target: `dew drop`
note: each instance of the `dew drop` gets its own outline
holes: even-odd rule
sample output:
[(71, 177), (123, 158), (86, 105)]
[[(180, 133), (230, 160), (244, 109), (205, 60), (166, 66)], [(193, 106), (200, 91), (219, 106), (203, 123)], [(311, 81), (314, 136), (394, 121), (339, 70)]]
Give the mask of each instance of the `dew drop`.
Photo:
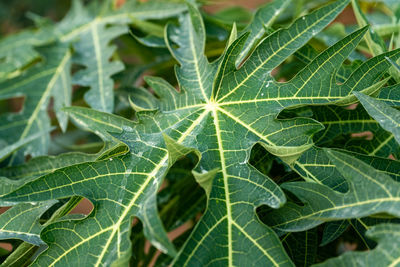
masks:
[(151, 140), (148, 140), (146, 143), (150, 146), (156, 146), (157, 144), (157, 143)]
[(133, 131), (132, 127), (128, 126), (124, 126), (126, 125), (122, 126), (122, 128), (124, 131), (131, 132)]
[(207, 170), (202, 167), (200, 167), (200, 170), (201, 174), (207, 173)]
[(304, 17), (303, 15), (302, 20), (305, 20), (305, 16)]

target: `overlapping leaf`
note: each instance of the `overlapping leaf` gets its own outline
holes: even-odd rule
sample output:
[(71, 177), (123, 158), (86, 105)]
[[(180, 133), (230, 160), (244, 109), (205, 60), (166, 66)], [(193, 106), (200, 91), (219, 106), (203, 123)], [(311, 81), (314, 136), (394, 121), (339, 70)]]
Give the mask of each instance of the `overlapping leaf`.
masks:
[(137, 20), (144, 19), (160, 19), (176, 15), (184, 11), (185, 7), (183, 4), (170, 2), (152, 2), (139, 4), (135, 1), (129, 2), (117, 10), (114, 10), (108, 7), (107, 1), (100, 11), (84, 8), (80, 1), (75, 1), (70, 13), (65, 18), (57, 27), (57, 34), (62, 42), (78, 41), (74, 46), (76, 50), (77, 54), (75, 62), (86, 67), (74, 75), (74, 83), (92, 88), (85, 95), (86, 102), (93, 108), (101, 111), (112, 112), (114, 107), (113, 93), (114, 83), (110, 76), (124, 69), (122, 62), (116, 61), (110, 62), (110, 58), (113, 54), (115, 50), (115, 46), (109, 46), (109, 42), (128, 31), (127, 25), (133, 18)]
[(82, 108), (69, 109), (69, 113), (78, 123), (102, 136), (111, 131), (114, 137), (126, 144), (130, 149), (128, 154), (91, 163), (84, 163), (61, 169), (29, 183), (4, 198), (9, 201), (41, 201), (78, 195), (90, 199), (94, 205), (94, 212), (86, 220), (57, 222), (46, 227), (41, 236), (50, 248), (36, 259), (36, 265), (90, 265), (96, 266), (123, 263), (130, 254), (129, 231), (133, 215), (143, 222), (145, 235), (159, 249), (172, 255), (176, 253), (169, 242), (157, 213), (156, 193), (167, 170), (178, 157), (195, 150), (201, 158), (194, 171), (195, 177), (207, 192), (208, 200), (207, 210), (184, 246), (173, 261), (176, 266), (211, 265), (263, 265), (288, 266), (292, 264), (274, 231), (260, 222), (255, 212), (255, 207), (264, 204), (277, 209), (285, 203), (285, 195), (275, 183), (248, 163), (251, 148), (257, 143), (262, 144), (268, 151), (292, 164), (301, 154), (312, 146), (312, 135), (322, 127), (315, 120), (303, 118), (277, 121), (278, 113), (286, 108), (309, 104), (350, 103), (356, 101), (352, 91), (360, 91), (371, 94), (379, 89), (383, 82), (379, 82), (382, 75), (390, 66), (385, 57), (396, 59), (400, 56), (400, 51), (392, 51), (369, 60), (356, 69), (348, 79), (341, 84), (335, 83), (336, 72), (361, 39), (366, 29), (357, 30), (319, 55), (288, 83), (278, 83), (270, 76), (270, 72), (330, 23), (349, 1), (337, 1), (295, 21), (288, 29), (278, 30), (262, 41), (238, 70), (235, 65), (246, 41), (247, 34), (242, 35), (229, 46), (220, 59), (211, 64), (204, 55), (205, 31), (200, 13), (189, 3), (189, 14), (180, 16), (179, 27), (171, 24), (167, 28), (166, 44), (180, 65), (176, 70), (180, 93), (160, 78), (146, 78), (148, 83), (159, 97), (159, 111), (140, 111), (136, 123), (108, 114)]
[(352, 138), (346, 143), (344, 148), (355, 152), (374, 156), (375, 155), (381, 157), (385, 157), (393, 155), (397, 158), (399, 156), (400, 150), (399, 146), (398, 146), (393, 134), (383, 129), (379, 129), (378, 131), (374, 132), (372, 140), (368, 140), (364, 137), (358, 138)]
[[(302, 176), (305, 180), (324, 184), (335, 190), (342, 192), (346, 192), (348, 188), (346, 180), (338, 170), (324, 149), (314, 147), (304, 153), (294, 164), (293, 169)], [(396, 181), (400, 181), (400, 177), (396, 170), (400, 167), (400, 162), (391, 159), (372, 156), (368, 156), (354, 153), (346, 152), (351, 156), (360, 160), (368, 164), (377, 170), (391, 177)]]
[[(86, 162), (95, 161), (99, 156), (99, 154), (92, 154), (94, 155), (79, 153), (67, 153), (57, 156), (48, 156), (38, 157), (33, 159), (27, 163), (10, 167), (7, 167), (0, 169), (0, 197), (16, 189), (26, 183), (38, 177), (54, 171), (57, 169), (76, 164)], [(5, 206), (11, 203), (5, 203), (4, 201), (0, 201), (0, 205)]]
[[(344, 193), (349, 190), (349, 185), (345, 178), (337, 168), (334, 163), (327, 154), (325, 150), (318, 148), (312, 148), (303, 154), (294, 164), (294, 168), (305, 180), (325, 185), (336, 191)], [(400, 177), (398, 171), (400, 164), (399, 162), (391, 159), (346, 152), (351, 156), (366, 163), (385, 175), (389, 176), (396, 181), (400, 181)], [(324, 245), (332, 241), (342, 234), (349, 226), (355, 226), (350, 220), (341, 220), (337, 221), (328, 222), (325, 227), (323, 238), (321, 245)], [(364, 226), (366, 225), (365, 219), (356, 219), (354, 222)], [(366, 144), (369, 141), (365, 141)]]
[(291, 203), (286, 204), (282, 209), (275, 211), (271, 213), (271, 226), (286, 231), (298, 231), (312, 228), (326, 221), (353, 218), (358, 218), (379, 213), (387, 213), (399, 217), (400, 187), (398, 181), (394, 181), (390, 176), (376, 170), (369, 165), (355, 158), (343, 153), (332, 151), (326, 151), (330, 159), (343, 177), (347, 180), (349, 189), (347, 192), (343, 193), (338, 192), (324, 185), (314, 183), (300, 182), (288, 183), (281, 186), (285, 189), (288, 190), (297, 196), (305, 205), (301, 206)]
[(21, 203), (15, 206), (8, 210), (4, 213), (0, 215), (0, 221), (1, 225), (0, 232), (0, 239), (10, 239), (15, 238), (20, 239), (32, 244), (37, 245), (43, 245), (44, 243), (40, 238), (40, 232), (44, 227), (39, 221), (40, 216), (48, 209), (58, 201), (53, 200), (40, 203), (35, 203), (31, 204), (27, 203)]
[(396, 107), (400, 106), (400, 86), (398, 85), (392, 85), (394, 86), (390, 86), (383, 88), (382, 89), (379, 94), (377, 98), (381, 101), (382, 101), (391, 106), (395, 106)]
[[(57, 44), (41, 49), (45, 61), (31, 69), (24, 75), (5, 81), (0, 84), (0, 99), (6, 99), (20, 96), (24, 96), (24, 104), (22, 110), (17, 113), (2, 114), (0, 118), (0, 136), (2, 143), (7, 146), (17, 144), (27, 139), (31, 142), (22, 149), (12, 155), (9, 164), (23, 162), (25, 155), (37, 156), (46, 154), (49, 142), (50, 121), (47, 114), (47, 108), (50, 98), (56, 95), (62, 97), (57, 97), (54, 104), (57, 109), (56, 113), (61, 125), (65, 128), (67, 121), (67, 117), (61, 112), (60, 107), (70, 104), (71, 94), (70, 76), (71, 54), (68, 45)], [(36, 136), (32, 142), (32, 136)]]
[[(113, 10), (107, 0), (100, 11), (93, 8), (94, 4), (88, 7), (83, 7), (80, 1), (74, 1), (72, 9), (60, 23), (42, 28), (36, 31), (27, 31), (4, 39), (0, 44), (0, 81), (4, 80), (0, 85), (0, 99), (5, 99), (22, 96), (26, 98), (21, 112), (2, 115), (0, 119), (0, 134), (2, 158), (19, 149), (19, 152), (14, 153), (9, 161), (9, 165), (23, 162), (25, 156), (29, 155), (33, 157), (46, 154), (49, 143), (50, 122), (46, 113), (49, 99), (54, 96), (54, 110), (62, 130), (65, 131), (67, 124), (67, 118), (60, 108), (71, 105), (71, 83), (92, 87), (86, 94), (85, 99), (93, 108), (109, 112), (113, 111), (114, 101), (113, 92), (114, 84), (110, 76), (123, 69), (122, 62), (110, 62), (110, 58), (115, 51), (115, 47), (107, 45), (111, 40), (126, 32), (131, 17), (138, 19), (157, 19), (169, 17), (178, 14), (186, 8), (183, 4), (170, 2), (160, 3), (151, 2), (142, 4), (132, 2), (117, 10)], [(37, 58), (42, 58), (42, 62), (30, 69), (22, 75), (12, 74), (28, 64)], [(71, 82), (71, 63), (79, 64), (87, 67), (75, 73)], [(54, 42), (48, 47), (34, 48), (39, 45)], [(74, 43), (74, 56), (69, 48)], [(18, 76), (12, 79), (6, 79), (14, 76)], [(15, 131), (16, 135), (9, 135)]]

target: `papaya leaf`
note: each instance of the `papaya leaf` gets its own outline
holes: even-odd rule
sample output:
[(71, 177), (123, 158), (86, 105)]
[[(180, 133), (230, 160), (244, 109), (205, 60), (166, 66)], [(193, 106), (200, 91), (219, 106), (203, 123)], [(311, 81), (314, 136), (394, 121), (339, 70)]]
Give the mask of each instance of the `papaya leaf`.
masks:
[[(25, 155), (37, 156), (46, 154), (49, 144), (50, 138), (48, 133), (42, 133), (50, 130), (50, 120), (47, 113), (47, 107), (51, 97), (58, 95), (64, 97), (55, 97), (55, 101), (54, 105), (59, 108), (70, 105), (71, 97), (70, 72), (71, 58), (71, 53), (68, 45), (62, 44), (57, 44), (41, 49), (45, 62), (30, 69), (24, 75), (11, 79), (7, 80), (0, 84), (0, 99), (7, 99), (15, 97), (23, 96), (25, 101), (23, 109), (17, 113), (2, 114), (0, 118), (0, 138), (5, 144), (17, 146), (13, 150), (19, 148), (18, 144), (27, 140), (32, 140), (11, 155), (9, 165), (23, 162)], [(67, 121), (67, 117), (61, 110), (57, 109), (56, 114), (62, 128), (65, 129)], [(32, 138), (40, 132), (42, 132), (38, 138)], [(16, 134), (10, 134), (11, 131)]]
[(336, 144), (338, 139), (352, 137), (350, 135), (364, 133), (368, 131), (372, 134), (372, 140), (366, 140), (363, 138), (355, 135), (345, 143), (345, 148), (352, 151), (369, 155), (373, 155), (383, 157), (387, 157), (392, 154), (396, 155), (400, 152), (400, 148), (394, 138), (393, 134), (384, 130), (375, 119), (371, 117), (365, 109), (360, 104), (354, 109), (350, 110), (346, 108), (335, 106), (320, 106), (312, 107), (313, 117), (315, 119), (324, 125), (325, 129), (315, 135), (314, 140), (318, 146), (336, 146), (340, 147), (340, 145)]
[(350, 110), (343, 107), (335, 106), (316, 106), (312, 108), (313, 114), (313, 118), (314, 118), (325, 126), (325, 129), (317, 134), (316, 134), (314, 139), (319, 146), (327, 142), (333, 142), (338, 136), (369, 131), (374, 132), (380, 129), (379, 124), (372, 118), (369, 115), (362, 106), (357, 106), (356, 109)]
[(380, 101), (382, 101), (391, 106), (395, 106), (396, 107), (400, 106), (400, 89), (399, 85), (392, 85), (394, 86), (390, 86), (382, 88), (382, 89), (377, 97)]
[(336, 239), (348, 228), (350, 224), (347, 220), (343, 220), (339, 221), (334, 221), (326, 223), (323, 233), (323, 234), (320, 246), (323, 246), (331, 242)]
[[(210, 64), (204, 53), (205, 47), (205, 29), (201, 15), (196, 6), (188, 2), (188, 12), (179, 15), (179, 24), (168, 24), (165, 38), (168, 48), (179, 64), (175, 69), (180, 91), (161, 78), (147, 77), (146, 80), (158, 98), (157, 110), (145, 109), (136, 113), (136, 121), (130, 121), (117, 116), (86, 108), (66, 108), (76, 123), (104, 138), (123, 142), (129, 149), (129, 153), (120, 156), (103, 158), (93, 162), (79, 164), (59, 169), (26, 184), (1, 199), (5, 201), (28, 202), (79, 196), (88, 198), (94, 205), (93, 212), (84, 220), (68, 220), (52, 223), (42, 231), (41, 237), (50, 247), (35, 260), (37, 266), (89, 265), (94, 266), (125, 264), (131, 253), (129, 234), (133, 217), (137, 217), (143, 224), (145, 235), (155, 247), (174, 257), (172, 264), (176, 266), (243, 265), (293, 266), (276, 233), (260, 221), (254, 209), (263, 204), (277, 210), (285, 204), (286, 198), (282, 190), (272, 179), (261, 173), (248, 162), (252, 147), (258, 142), (269, 152), (291, 165), (306, 151), (313, 147), (312, 136), (323, 127), (316, 121), (309, 118), (277, 120), (279, 113), (284, 109), (307, 105), (336, 103), (344, 105), (358, 101), (352, 92), (377, 93), (385, 82), (381, 77), (391, 66), (386, 57), (395, 60), (400, 56), (400, 50), (394, 50), (370, 59), (362, 64), (341, 84), (336, 83), (336, 72), (364, 35), (367, 28), (356, 30), (317, 56), (291, 80), (285, 83), (275, 82), (270, 73), (324, 28), (345, 8), (349, 1), (341, 0), (325, 6), (297, 20), (287, 28), (275, 31), (262, 41), (238, 70), (236, 63), (249, 34), (244, 34), (236, 39), (234, 30), (227, 48), (219, 59)], [(177, 253), (169, 240), (157, 212), (157, 193), (168, 170), (178, 158), (192, 152), (198, 155), (199, 161), (193, 171), (193, 175), (206, 192), (208, 198), (207, 209), (181, 250)]]
[[(326, 150), (314, 147), (306, 152), (295, 162), (294, 170), (302, 176), (305, 180), (324, 184), (335, 190), (342, 192), (346, 192), (348, 189), (346, 180), (336, 168), (329, 156), (326, 154)], [(396, 181), (400, 181), (400, 176), (397, 171), (400, 166), (398, 161), (380, 157), (373, 156), (369, 156), (342, 150), (343, 152), (368, 164), (377, 170), (391, 177)]]
[[(296, 162), (294, 166), (295, 171), (302, 176), (305, 180), (326, 185), (335, 190), (344, 193), (348, 191), (349, 186), (346, 180), (336, 168), (336, 167), (323, 149), (317, 148), (312, 148), (303, 154)], [(400, 166), (400, 162), (391, 159), (352, 153), (346, 151), (347, 154), (358, 159), (371, 166), (382, 173), (389, 176), (396, 181), (400, 181), (400, 177), (398, 171), (397, 171)], [(338, 238), (349, 226), (354, 226), (354, 224), (361, 225), (366, 225), (365, 218), (361, 219), (354, 219), (354, 223), (349, 220), (331, 221), (326, 223), (321, 244), (323, 246)]]
[(44, 227), (39, 221), (40, 216), (48, 209), (58, 201), (53, 200), (40, 203), (21, 203), (15, 206), (8, 210), (4, 213), (0, 215), (0, 221), (1, 225), (0, 232), (0, 239), (10, 239), (15, 238), (20, 239), (32, 244), (37, 245), (44, 245), (45, 243), (41, 240), (40, 236), (40, 232)]
[[(1, 159), (10, 155), (7, 165), (12, 165), (22, 163), (26, 156), (36, 157), (47, 153), (50, 141), (48, 133), (38, 133), (51, 130), (50, 123), (47, 112), (50, 98), (54, 99), (54, 110), (62, 131), (66, 130), (68, 120), (66, 114), (60, 110), (71, 105), (72, 89), (72, 83), (92, 88), (85, 95), (86, 101), (95, 109), (112, 112), (114, 105), (114, 83), (111, 76), (124, 68), (120, 61), (110, 61), (116, 48), (108, 43), (127, 31), (127, 27), (133, 16), (137, 19), (160, 19), (170, 17), (180, 13), (187, 8), (181, 3), (168, 2), (162, 3), (149, 2), (141, 4), (133, 1), (116, 10), (106, 0), (100, 9), (93, 8), (97, 3), (85, 8), (79, 0), (75, 0), (70, 11), (63, 20), (56, 24), (51, 24), (36, 31), (24, 31), (6, 38), (0, 42), (0, 99), (8, 99), (16, 97), (24, 97), (24, 106), (20, 112), (0, 115), (0, 140), (2, 148), (6, 148), (1, 155)], [(71, 67), (73, 63), (82, 65), (84, 68), (78, 71), (71, 78)], [(27, 69), (28, 64), (34, 65)], [(11, 136), (10, 132), (16, 132)]]
[(373, 133), (373, 137), (372, 140), (367, 140), (364, 138), (353, 138), (349, 140), (346, 143), (344, 147), (345, 149), (359, 153), (373, 156), (386, 157), (393, 156), (398, 157), (400, 152), (400, 148), (397, 143), (395, 139), (393, 134), (383, 129), (379, 129)]
[(73, 62), (86, 67), (74, 74), (73, 83), (90, 87), (90, 89), (85, 95), (86, 102), (93, 108), (101, 111), (112, 112), (114, 108), (114, 82), (110, 77), (124, 69), (123, 64), (119, 61), (109, 61), (115, 51), (116, 47), (112, 45), (109, 45), (110, 41), (123, 34), (128, 32), (128, 28), (126, 25), (130, 23), (132, 18), (137, 20), (150, 19), (160, 19), (172, 16), (180, 13), (186, 8), (183, 4), (168, 2), (163, 3), (151, 1), (147, 3), (138, 3), (135, 1), (131, 1), (115, 11), (105, 2), (104, 7), (98, 10), (88, 7), (84, 7), (81, 2), (75, 0), (70, 12), (67, 15), (57, 26), (55, 31), (60, 41), (67, 43), (74, 42), (74, 47), (77, 51)]
[(283, 184), (282, 187), (296, 195), (304, 204), (304, 207), (293, 203), (287, 203), (283, 208), (271, 212), (271, 226), (284, 231), (297, 231), (309, 229), (321, 224), (325, 221), (336, 220), (351, 218), (359, 218), (379, 213), (387, 213), (398, 217), (400, 212), (398, 208), (399, 202), (399, 193), (400, 187), (398, 181), (394, 181), (390, 176), (376, 170), (369, 165), (349, 155), (332, 150), (327, 150), (326, 152), (340, 174), (345, 178), (350, 189), (344, 193), (338, 192), (324, 185), (315, 183), (303, 182), (296, 182)]
[(26, 67), (28, 64), (41, 57), (39, 53), (33, 47), (43, 45), (52, 41), (54, 37), (49, 33), (50, 29), (42, 29), (37, 32), (29, 30), (21, 32), (17, 34), (8, 36), (0, 41), (0, 81), (4, 80), (18, 74), (15, 72), (19, 72), (21, 68)]
[(250, 32), (250, 33), (243, 47), (244, 47), (240, 53), (235, 64), (239, 65), (243, 60), (255, 46), (263, 37), (267, 32), (267, 28), (271, 27), (273, 23), (277, 18), (285, 9), (291, 1), (289, 0), (276, 0), (258, 9), (253, 18), (251, 23), (243, 30), (243, 33)]

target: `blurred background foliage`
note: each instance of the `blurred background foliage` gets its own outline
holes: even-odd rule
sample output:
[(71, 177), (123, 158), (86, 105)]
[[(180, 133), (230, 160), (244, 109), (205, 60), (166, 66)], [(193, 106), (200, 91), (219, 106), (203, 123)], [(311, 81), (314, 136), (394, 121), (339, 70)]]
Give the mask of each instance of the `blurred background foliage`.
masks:
[(0, 0), (0, 33), (2, 37), (8, 34), (13, 33), (23, 28), (32, 27), (35, 25), (31, 18), (37, 14), (40, 14), (40, 16), (46, 17), (56, 21), (60, 20), (66, 13), (68, 11), (71, 4), (71, 0), (59, 0), (55, 1), (51, 0), (42, 0), (38, 1), (32, 0), (20, 0), (16, 1)]

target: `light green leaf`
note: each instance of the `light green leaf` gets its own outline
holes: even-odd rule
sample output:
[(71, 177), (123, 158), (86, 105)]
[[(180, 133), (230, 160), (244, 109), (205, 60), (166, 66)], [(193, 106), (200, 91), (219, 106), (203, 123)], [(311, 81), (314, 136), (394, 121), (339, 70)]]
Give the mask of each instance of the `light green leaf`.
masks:
[(373, 98), (357, 92), (354, 93), (371, 116), (386, 130), (392, 133), (399, 144), (400, 144), (400, 112), (397, 110), (380, 101)]
[(387, 23), (383, 24), (378, 24), (373, 26), (373, 30), (380, 36), (389, 36), (393, 34), (394, 33), (399, 33), (400, 29), (400, 24), (398, 23)]
[[(388, 51), (385, 44), (384, 40), (380, 37), (378, 33), (371, 28), (370, 28), (368, 32), (365, 36), (365, 40), (367, 44), (370, 53), (374, 56), (381, 54), (387, 51)], [(360, 7), (359, 2), (358, 0), (351, 0), (352, 2), (352, 6), (359, 26), (362, 26), (369, 25), (369, 23), (365, 15), (362, 11)], [(390, 75), (398, 82), (400, 81), (400, 75), (398, 71), (397, 71), (393, 68), (392, 67), (389, 71)]]

